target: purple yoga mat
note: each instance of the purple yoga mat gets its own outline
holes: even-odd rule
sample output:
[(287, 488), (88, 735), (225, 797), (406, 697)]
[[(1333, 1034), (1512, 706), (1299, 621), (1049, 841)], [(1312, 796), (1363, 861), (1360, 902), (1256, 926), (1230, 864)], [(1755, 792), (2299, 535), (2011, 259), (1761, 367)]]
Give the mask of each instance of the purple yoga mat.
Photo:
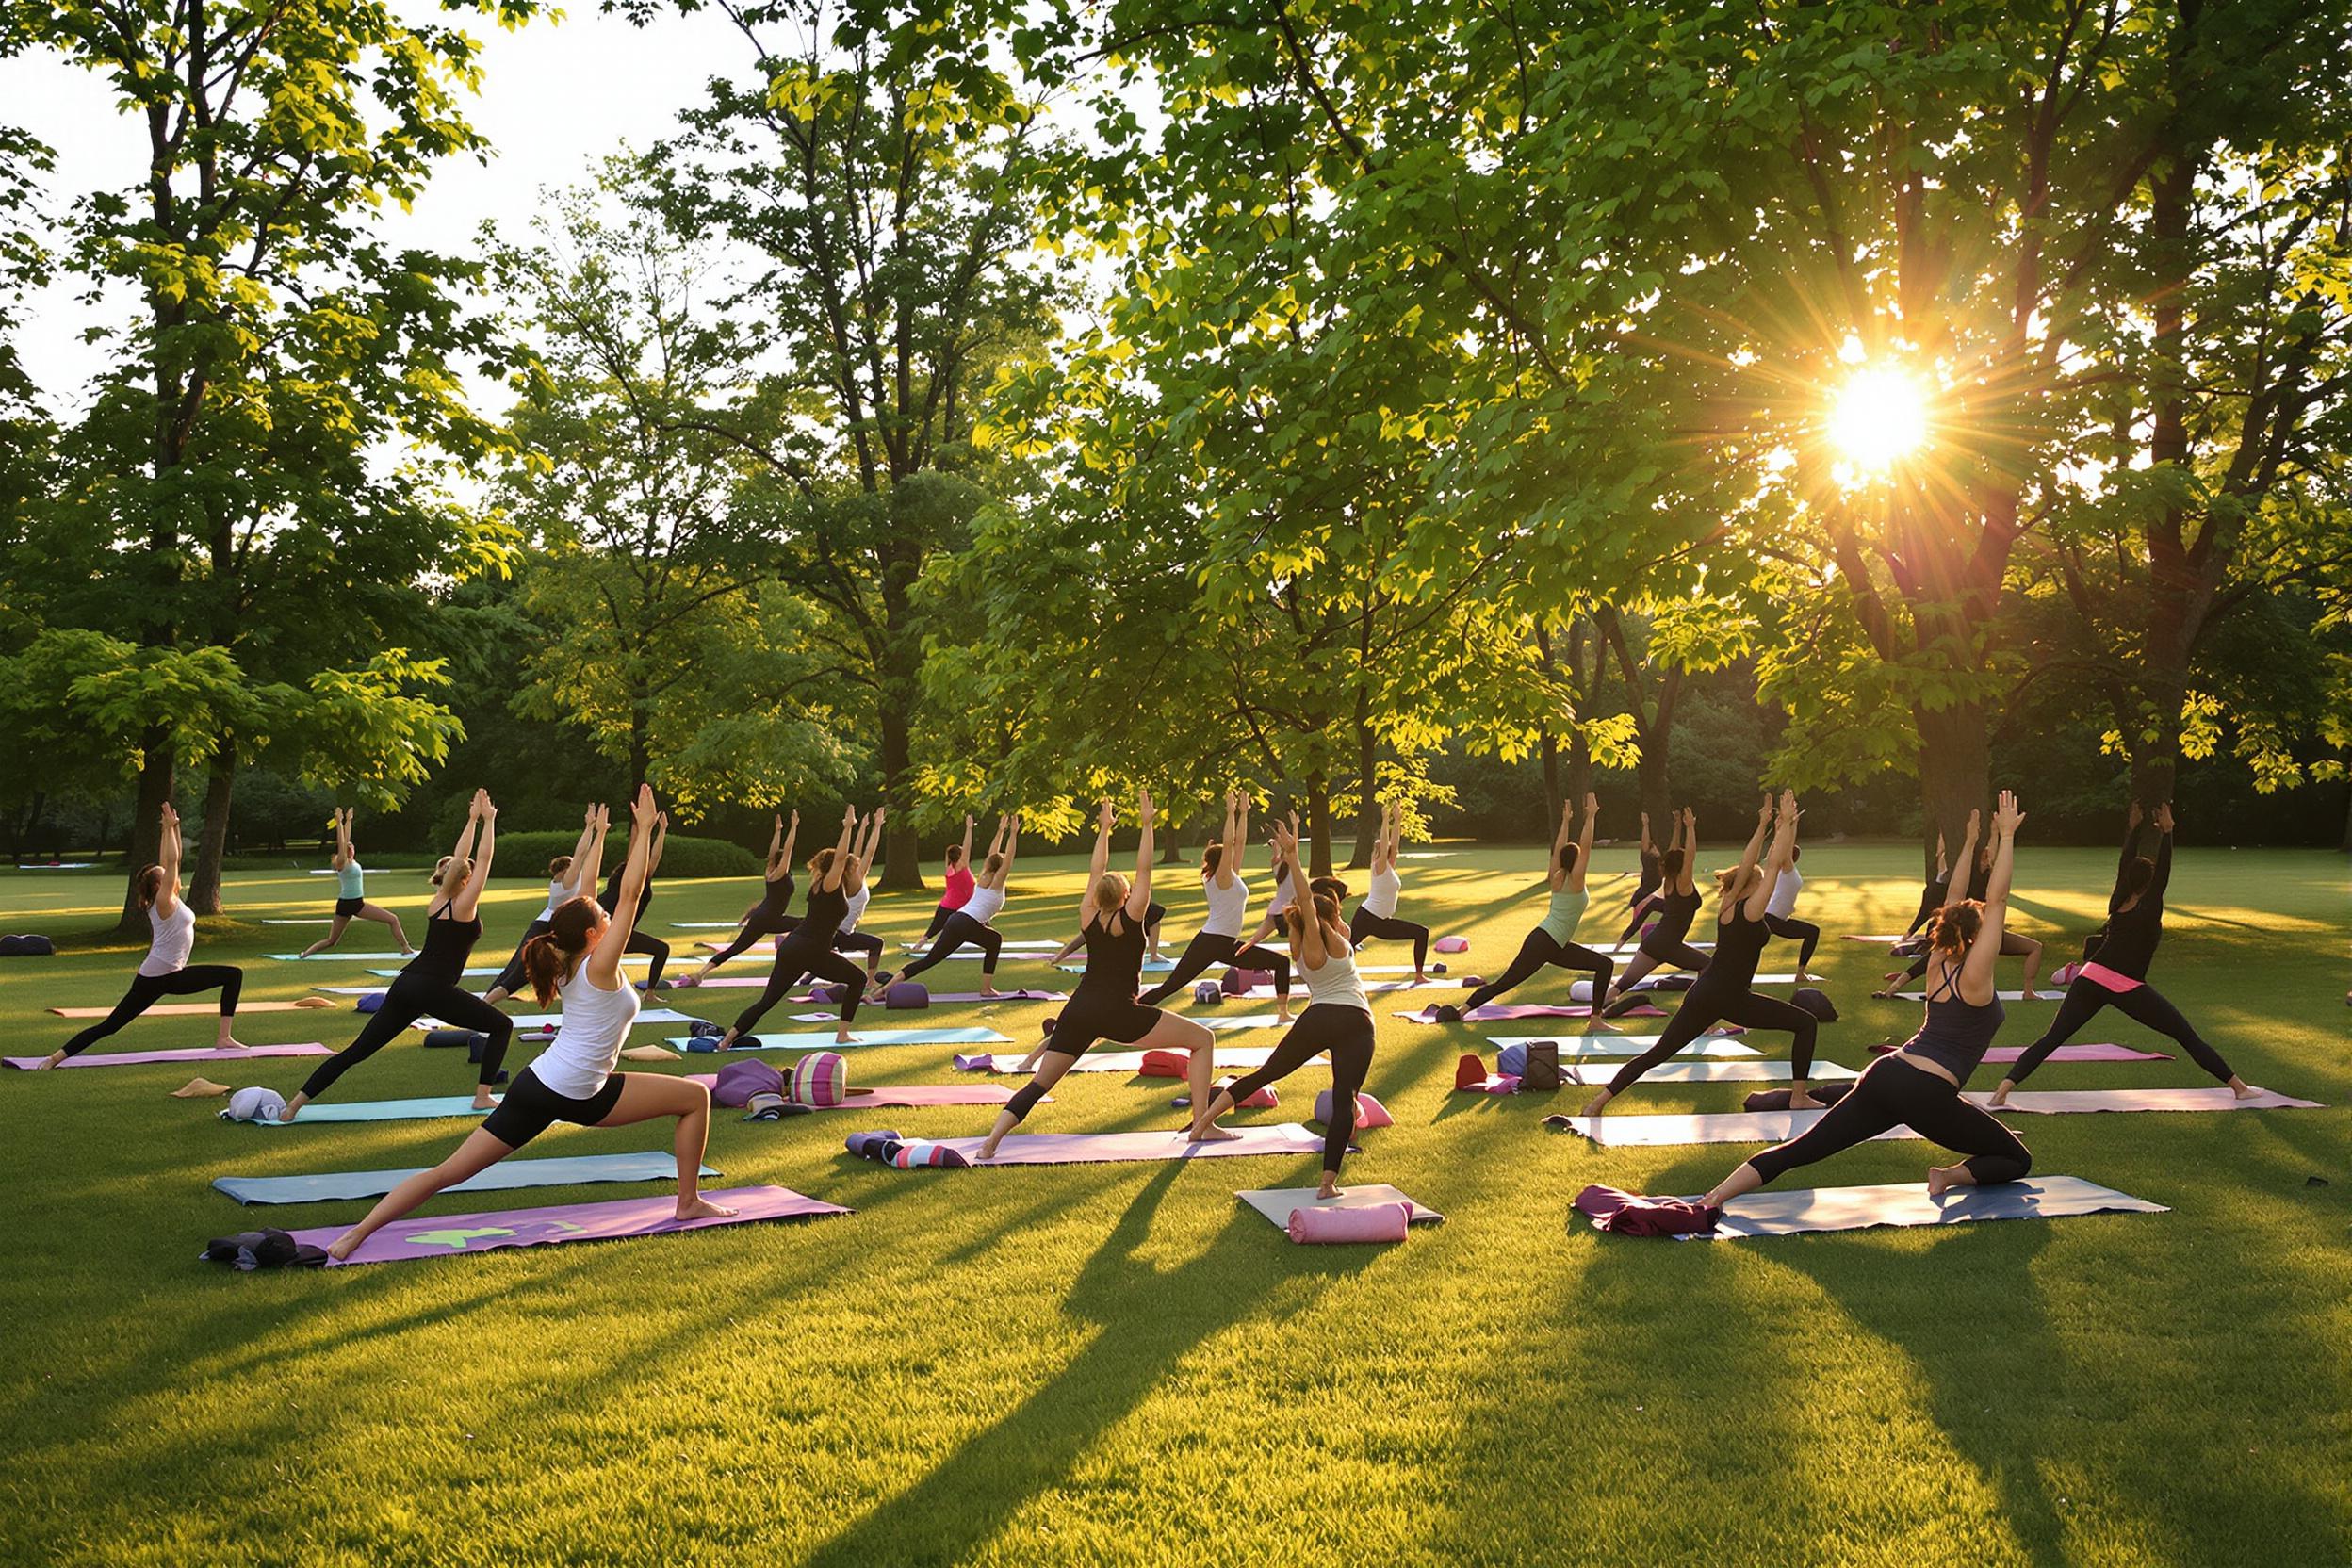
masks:
[[(2168, 1054), (2134, 1049), (2113, 1043), (2082, 1043), (2057, 1047), (2047, 1059), (2058, 1062), (2095, 1062), (2113, 1063), (2166, 1060), (2172, 1059)], [(1989, 1063), (2014, 1063), (2018, 1061), (2026, 1048), (2017, 1046), (2003, 1046), (1988, 1049), (1983, 1059)], [(1878, 1044), (1870, 1048), (1874, 1054), (1887, 1054), (1900, 1047), (1889, 1044)]]
[[(1180, 1130), (1102, 1134), (1015, 1134), (1004, 1138), (990, 1165), (1022, 1165), (1125, 1162), (1261, 1155), (1312, 1155), (1320, 1153), (1323, 1138), (1298, 1123), (1285, 1123), (1232, 1129), (1240, 1135), (1231, 1141), (1191, 1144)], [(936, 1140), (973, 1160), (984, 1137), (963, 1137)]]
[[(1470, 1022), (1535, 1018), (1587, 1018), (1592, 1010), (1586, 1005), (1489, 1004), (1462, 1014), (1463, 1021)], [(1622, 1011), (1616, 1017), (1665, 1017), (1664, 1011), (1644, 1005)], [(1429, 1009), (1426, 1009), (1394, 1015), (1411, 1021), (1430, 1024), (1437, 1021)]]
[[(199, 1048), (87, 1054), (69, 1058), (59, 1065), (66, 1068), (90, 1068), (107, 1066), (235, 1060), (262, 1057), (320, 1057), (335, 1054), (333, 1049), (318, 1043), (253, 1046), (245, 1049)], [(36, 1070), (46, 1060), (46, 1056), (1, 1057), (10, 1069)]]
[[(734, 1217), (677, 1221), (675, 1198), (635, 1198), (573, 1205), (407, 1218), (384, 1226), (339, 1265), (332, 1260), (327, 1266), (389, 1262), (566, 1242), (622, 1238), (756, 1221), (848, 1214), (852, 1211), (778, 1186), (756, 1186), (706, 1191), (707, 1200), (740, 1210)], [(349, 1226), (327, 1226), (293, 1232), (294, 1240), (324, 1248), (338, 1238)]]
[[(843, 1104), (814, 1108), (848, 1110), (956, 1105), (1001, 1104), (1011, 1099), (1011, 1090), (1002, 1086), (983, 1084), (877, 1086), (869, 1088), (853, 1090)], [(717, 1074), (687, 1074), (689, 1080), (715, 1090)]]

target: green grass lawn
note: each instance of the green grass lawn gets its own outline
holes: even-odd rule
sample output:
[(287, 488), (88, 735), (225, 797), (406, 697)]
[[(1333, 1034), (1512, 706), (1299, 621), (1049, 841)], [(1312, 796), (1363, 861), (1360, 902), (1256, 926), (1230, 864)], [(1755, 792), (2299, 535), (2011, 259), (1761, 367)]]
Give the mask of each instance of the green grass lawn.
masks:
[[(848, 1218), (335, 1271), (245, 1275), (194, 1261), (204, 1239), (249, 1226), (348, 1222), (362, 1203), (245, 1211), (207, 1187), (212, 1177), (429, 1165), (463, 1135), (454, 1121), (259, 1130), (166, 1096), (189, 1070), (165, 1066), (4, 1077), (12, 1262), (0, 1275), (0, 1561), (101, 1564), (1102, 1563), (2342, 1563), (2352, 1560), (2352, 1213), (2344, 862), (2320, 854), (2183, 852), (2155, 978), (2251, 1081), (2331, 1104), (2324, 1112), (2017, 1118), (2042, 1172), (2078, 1174), (2170, 1206), (2172, 1213), (1682, 1246), (1601, 1237), (1564, 1219), (1583, 1184), (1696, 1192), (1751, 1149), (1600, 1151), (1539, 1128), (1550, 1098), (1451, 1095), (1453, 1061), (1481, 1032), (1383, 1021), (1369, 1086), (1397, 1116), (1348, 1166), (1348, 1181), (1393, 1183), (1449, 1217), (1400, 1248), (1298, 1249), (1232, 1200), (1234, 1187), (1311, 1184), (1313, 1159), (901, 1172), (849, 1160), (840, 1139), (863, 1124), (942, 1136), (985, 1131), (991, 1110), (945, 1108), (714, 1124), (710, 1158), (728, 1184), (777, 1183), (856, 1209)], [(1912, 853), (1824, 845), (1806, 853), (1805, 913), (1833, 932), (1820, 957), (1846, 1019), (1823, 1031), (1821, 1055), (1855, 1067), (1919, 1010), (1866, 999), (1885, 953), (1833, 934), (1898, 929), (1917, 899)], [(1541, 910), (1539, 850), (1463, 852), (1408, 863), (1404, 912), (1475, 940), (1458, 971), (1499, 966)], [(139, 951), (85, 947), (53, 959), (0, 960), (8, 1054), (48, 1052), (75, 1027), (41, 1009), (116, 998)], [(2113, 853), (2027, 848), (2019, 873), (2018, 923), (2069, 957), (2102, 907)], [(269, 964), (315, 929), (209, 922), (196, 960), (247, 962), (251, 999), (363, 980), (364, 964)], [(1030, 1122), (1040, 1132), (1169, 1126), (1174, 1084), (1073, 1075)], [(0, 929), (89, 932), (121, 896), (115, 876), (0, 874)], [(345, 1100), (461, 1092), (463, 1061), (396, 1046), (345, 1080)], [(1004, 926), (1020, 938), (1068, 934), (1082, 865), (1065, 859), (1024, 866)], [(232, 878), (240, 918), (324, 912), (332, 884), (293, 871)], [(1928, 1145), (1867, 1144), (1789, 1184), (1919, 1181)], [(2204, 1084), (2178, 1061), (2045, 1067), (2034, 1088)], [(949, 1082), (948, 1047), (857, 1051), (852, 1080)], [(735, 915), (754, 886), (665, 884), (649, 925)], [(349, 1040), (356, 1020), (342, 1012), (254, 1015), (246, 1041)], [(666, 1148), (667, 1125), (548, 1134), (534, 1155)], [(497, 962), (540, 901), (537, 883), (496, 883), (482, 955)], [(1747, 1085), (1640, 1087), (1619, 1111), (1733, 1110)], [(443, 1198), (428, 1214), (607, 1199), (651, 1189), (610, 1186)], [(101, 1050), (206, 1044), (200, 1019), (141, 1021)], [(204, 1065), (208, 1076), (293, 1090), (310, 1062)], [(930, 901), (878, 897), (867, 923), (893, 939), (921, 931)], [(1030, 1043), (1046, 1006), (944, 1009)], [(421, 931), (421, 878), (381, 876), (370, 887)], [(1324, 1076), (1309, 1069), (1259, 1120), (1303, 1118)], [(1175, 881), (1170, 946), (1197, 924), (1198, 882)], [(2003, 1043), (2030, 1040), (2052, 1004), (2013, 1004)], [(1589, 937), (1622, 909), (1625, 880), (1598, 888)], [(677, 1004), (730, 1013), (750, 993), (706, 990)], [(2111, 1011), (2082, 1038), (2148, 1041)]]

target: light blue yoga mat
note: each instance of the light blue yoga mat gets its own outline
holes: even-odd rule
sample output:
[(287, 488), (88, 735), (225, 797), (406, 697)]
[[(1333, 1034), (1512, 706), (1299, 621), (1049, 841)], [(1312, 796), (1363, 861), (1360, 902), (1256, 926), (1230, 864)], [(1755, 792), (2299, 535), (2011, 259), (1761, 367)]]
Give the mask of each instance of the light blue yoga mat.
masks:
[[(954, 1044), (1011, 1043), (1011, 1037), (987, 1027), (952, 1027), (944, 1028), (904, 1028), (853, 1029), (849, 1045)], [(732, 1050), (841, 1050), (830, 1031), (789, 1034), (761, 1034), (740, 1040)], [(665, 1042), (681, 1052), (691, 1049), (691, 1037), (671, 1037)], [(707, 1054), (723, 1055), (727, 1054), (715, 1052)]]
[(294, 1123), (260, 1119), (245, 1124), (274, 1128), (339, 1122), (361, 1122), (464, 1117), (478, 1119), (487, 1113), (475, 1108), (470, 1095), (370, 1102), (329, 1102), (307, 1104)]
[[(641, 1152), (505, 1160), (446, 1190), (460, 1193), (617, 1182), (674, 1180), (678, 1164), (671, 1153)], [(272, 1177), (220, 1177), (212, 1186), (243, 1204), (279, 1204), (378, 1198), (426, 1168)], [(721, 1174), (705, 1163), (699, 1174), (706, 1179)]]
[[(1628, 1057), (1641, 1055), (1656, 1045), (1661, 1037), (1654, 1034), (1625, 1036), (1567, 1034), (1555, 1036), (1523, 1037), (1487, 1037), (1488, 1043), (1499, 1047), (1556, 1042), (1562, 1057)], [(1730, 1058), (1758, 1057), (1763, 1052), (1723, 1036), (1703, 1036), (1676, 1055)]]
[[(670, 1024), (697, 1021), (696, 1016), (664, 1008), (646, 1007), (638, 1012), (632, 1027), (660, 1023)], [(560, 1026), (563, 1017), (561, 1013), (514, 1014), (511, 1021), (517, 1030), (545, 1029)], [(418, 1019), (411, 1027), (421, 1030), (451, 1027), (435, 1019)]]

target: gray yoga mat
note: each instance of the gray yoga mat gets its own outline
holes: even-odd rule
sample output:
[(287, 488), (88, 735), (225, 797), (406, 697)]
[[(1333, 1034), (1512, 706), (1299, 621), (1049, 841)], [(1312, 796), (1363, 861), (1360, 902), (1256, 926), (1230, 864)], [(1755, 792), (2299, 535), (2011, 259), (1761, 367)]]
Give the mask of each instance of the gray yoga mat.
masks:
[[(563, 1156), (504, 1160), (446, 1191), (463, 1193), (617, 1182), (674, 1180), (678, 1164), (671, 1153), (636, 1152), (579, 1156)], [(425, 1168), (271, 1177), (220, 1177), (211, 1185), (243, 1204), (279, 1204), (378, 1198)], [(705, 1164), (699, 1172), (704, 1179), (718, 1176), (721, 1172)]]
[[(1620, 1036), (1570, 1034), (1558, 1036), (1524, 1037), (1486, 1037), (1487, 1043), (1495, 1047), (1546, 1043), (1558, 1044), (1561, 1057), (1628, 1057), (1640, 1055), (1656, 1045), (1662, 1037), (1655, 1034)], [(1723, 1036), (1704, 1036), (1676, 1054), (1676, 1057), (1750, 1058), (1762, 1056), (1763, 1052)]]
[(1395, 1186), (1382, 1184), (1340, 1187), (1332, 1200), (1319, 1200), (1314, 1187), (1236, 1191), (1235, 1197), (1281, 1229), (1287, 1229), (1292, 1213), (1302, 1207), (1362, 1209), (1388, 1202), (1404, 1202), (1410, 1206), (1409, 1223), (1439, 1222), (1444, 1216), (1416, 1203)]
[[(1782, 1060), (1668, 1060), (1648, 1070), (1639, 1082), (1648, 1084), (1737, 1082), (1789, 1082), (1791, 1064)], [(1605, 1085), (1622, 1069), (1622, 1063), (1599, 1062), (1562, 1065), (1562, 1077), (1568, 1081), (1585, 1085)], [(1817, 1060), (1812, 1066), (1810, 1083), (1822, 1083), (1855, 1080), (1860, 1073), (1836, 1063)]]
[(2079, 1178), (2053, 1174), (1986, 1187), (1960, 1187), (1931, 1199), (1923, 1183), (1755, 1192), (1730, 1201), (1714, 1233), (1681, 1239), (1742, 1239), (1889, 1226), (1942, 1226), (1987, 1220), (2053, 1218), (2102, 1213), (2162, 1214), (2167, 1208)]
[[(1742, 1112), (1690, 1115), (1629, 1115), (1567, 1119), (1568, 1128), (1605, 1147), (1647, 1147), (1724, 1143), (1779, 1144), (1814, 1126), (1826, 1111), (1808, 1110), (1790, 1112)], [(2102, 1112), (2215, 1112), (2322, 1107), (2318, 1103), (2269, 1092), (2240, 1102), (2224, 1086), (2205, 1088), (2017, 1091), (2003, 1110), (2040, 1115), (2085, 1114)], [(1918, 1138), (1919, 1135), (1903, 1126), (1879, 1135), (1884, 1139)], [(1989, 1097), (1988, 1092), (1971, 1092), (1966, 1097), (1982, 1105)]]
[[(839, 1045), (830, 1032), (787, 1034), (763, 1033), (743, 1038), (727, 1052), (707, 1053), (720, 1057), (739, 1051), (774, 1050), (830, 1051), (858, 1046), (921, 1044), (1009, 1044), (1012, 1037), (983, 1026), (959, 1027), (852, 1029), (852, 1040)], [(681, 1051), (691, 1050), (692, 1037), (671, 1037), (666, 1043)]]

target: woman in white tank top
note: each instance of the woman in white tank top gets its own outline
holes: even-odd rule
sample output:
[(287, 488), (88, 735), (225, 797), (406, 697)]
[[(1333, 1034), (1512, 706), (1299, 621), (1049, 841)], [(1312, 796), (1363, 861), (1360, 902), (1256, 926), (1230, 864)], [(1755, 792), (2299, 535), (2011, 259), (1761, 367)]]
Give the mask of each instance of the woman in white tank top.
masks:
[(982, 959), (981, 984), (983, 996), (996, 997), (995, 972), (1000, 959), (1003, 938), (990, 923), (1004, 905), (1007, 884), (1017, 850), (1019, 817), (1002, 816), (993, 841), (966, 900), (942, 919), (935, 944), (898, 976), (900, 980), (912, 979), (968, 945), (979, 948)]
[[(729, 1217), (737, 1211), (703, 1200), (697, 1189), (711, 1105), (708, 1089), (694, 1081), (662, 1073), (620, 1073), (612, 1070), (641, 1005), (640, 995), (621, 972), (655, 837), (667, 826), (648, 786), (642, 786), (632, 808), (633, 825), (615, 913), (609, 917), (595, 899), (573, 899), (558, 908), (551, 929), (526, 944), (525, 967), (543, 1005), (561, 995), (564, 1011), (555, 1040), (514, 1079), (499, 1103), (447, 1159), (396, 1185), (366, 1217), (329, 1247), (330, 1257), (342, 1261), (379, 1228), (408, 1214), (429, 1198), (486, 1169), (559, 1120), (583, 1125), (616, 1126), (666, 1117), (678, 1118), (678, 1219)], [(596, 886), (609, 817), (595, 812), (580, 864), (586, 872), (579, 886)]]
[(550, 862), (546, 906), (528, 924), (522, 938), (490, 988), (483, 994), (483, 1000), (497, 1004), (521, 990), (525, 983), (523, 954), (531, 940), (549, 931), (556, 910), (576, 898), (593, 895), (597, 886), (595, 867), (589, 866), (586, 852), (597, 829), (600, 808), (591, 808), (585, 812), (583, 828), (572, 852)]
[[(1356, 1100), (1374, 1054), (1374, 1016), (1340, 917), (1338, 900), (1327, 892), (1311, 892), (1285, 911), (1292, 947), (1307, 984), (1310, 1004), (1262, 1067), (1197, 1106), (1191, 1135), (1198, 1142), (1233, 1136), (1215, 1123), (1259, 1090), (1289, 1075), (1319, 1054), (1329, 1053), (1332, 1074), (1331, 1115), (1327, 1120), (1319, 1198), (1334, 1197), (1340, 1170), (1356, 1120)], [(1274, 850), (1287, 866), (1293, 887), (1307, 887), (1298, 861), (1296, 834), (1279, 824), (1272, 834)]]
[(1212, 965), (1271, 972), (1275, 981), (1279, 1020), (1288, 1022), (1292, 968), (1287, 956), (1242, 941), (1250, 888), (1241, 876), (1248, 834), (1248, 797), (1236, 790), (1228, 792), (1223, 837), (1204, 849), (1202, 862), (1203, 886), (1209, 915), (1168, 975), (1157, 986), (1138, 998), (1144, 1005), (1155, 1007), (1188, 986)]
[(1401, 808), (1396, 801), (1384, 802), (1381, 827), (1371, 855), (1369, 890), (1348, 923), (1348, 939), (1358, 950), (1373, 939), (1410, 940), (1413, 945), (1414, 983), (1425, 981), (1431, 933), (1429, 926), (1395, 918), (1402, 884), (1396, 868), (1401, 838)]

